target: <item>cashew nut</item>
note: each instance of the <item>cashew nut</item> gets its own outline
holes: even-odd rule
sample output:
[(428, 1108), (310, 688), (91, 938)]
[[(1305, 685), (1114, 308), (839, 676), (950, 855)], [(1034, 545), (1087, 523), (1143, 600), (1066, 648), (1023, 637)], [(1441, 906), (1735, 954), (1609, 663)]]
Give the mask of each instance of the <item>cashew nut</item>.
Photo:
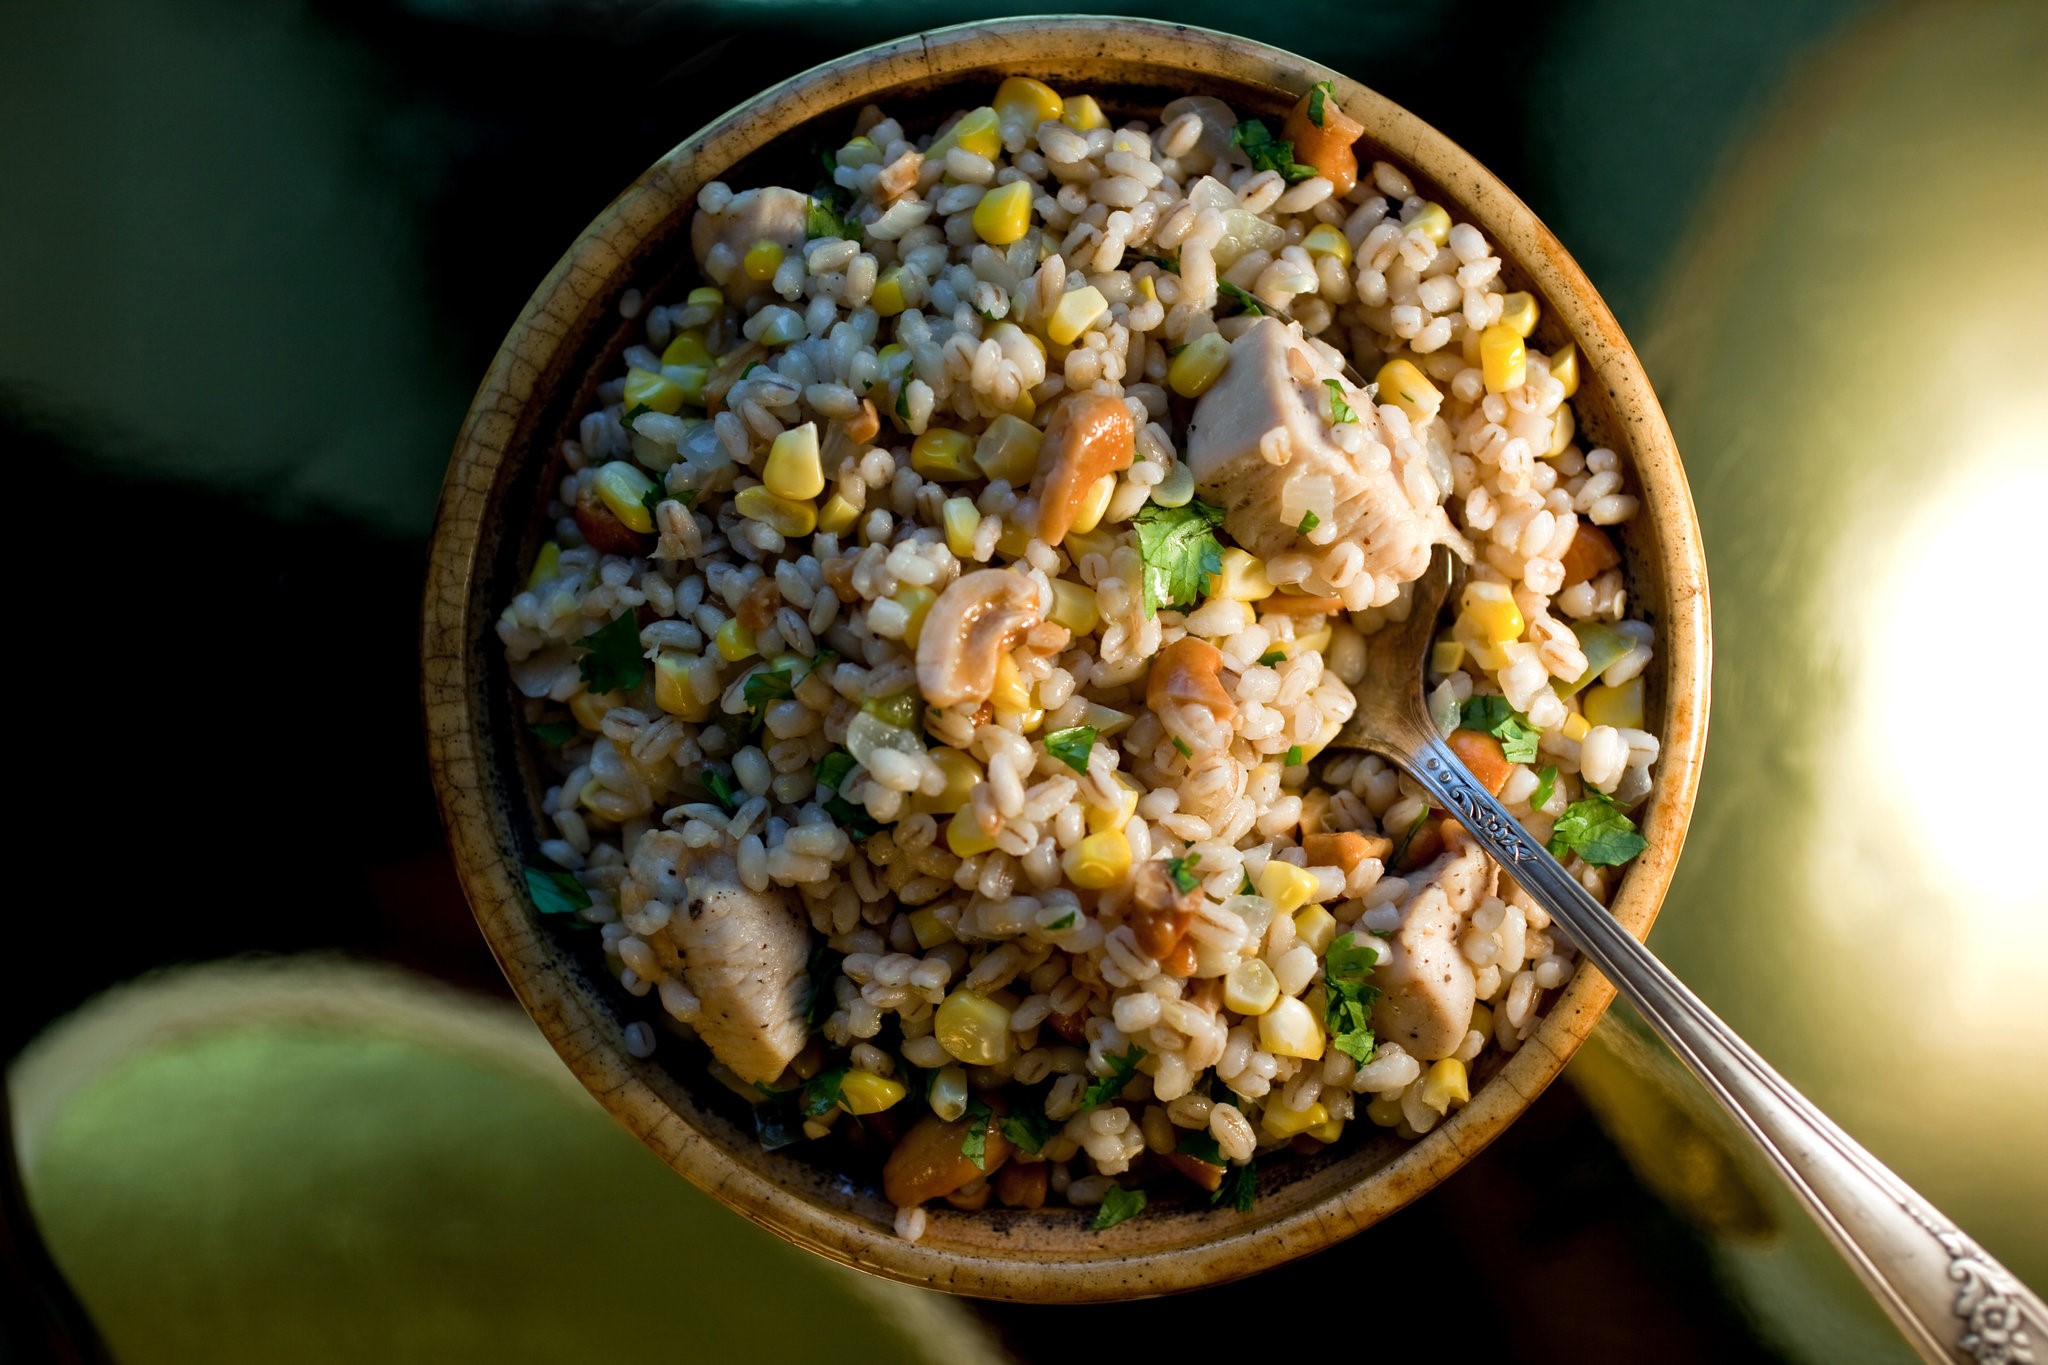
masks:
[(1222, 653), (1213, 645), (1195, 636), (1184, 636), (1165, 646), (1153, 660), (1146, 687), (1146, 704), (1157, 714), (1169, 703), (1206, 707), (1219, 725), (1234, 723), (1239, 711), (1219, 677), (1224, 664)]
[(1281, 136), (1292, 142), (1294, 158), (1299, 162), (1313, 167), (1331, 183), (1336, 196), (1348, 194), (1357, 184), (1358, 165), (1353, 145), (1365, 131), (1364, 126), (1344, 113), (1333, 96), (1327, 96), (1322, 100), (1320, 125), (1309, 117), (1312, 93), (1303, 97), (1289, 114)]
[(1037, 587), (1027, 576), (1009, 569), (982, 569), (963, 575), (944, 590), (928, 610), (917, 645), (916, 672), (919, 687), (928, 704), (940, 707), (987, 699), (994, 687), (999, 660), (1042, 620)]
[(1095, 484), (1104, 476), (1131, 467), (1135, 450), (1135, 426), (1123, 399), (1093, 392), (1073, 395), (1060, 408), (1047, 427), (1041, 447), (1040, 466), (1042, 473), (1035, 489), (1038, 510), (1037, 537), (1048, 545), (1058, 545), (1073, 527)]

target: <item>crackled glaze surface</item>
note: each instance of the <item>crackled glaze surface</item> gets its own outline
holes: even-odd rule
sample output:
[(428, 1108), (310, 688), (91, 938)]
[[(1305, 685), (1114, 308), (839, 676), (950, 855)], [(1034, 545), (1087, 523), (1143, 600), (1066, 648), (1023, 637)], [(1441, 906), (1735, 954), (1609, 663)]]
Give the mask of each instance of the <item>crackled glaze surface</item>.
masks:
[(1346, 112), (1366, 125), (1365, 146), (1417, 173), (1430, 193), (1499, 242), (1510, 276), (1542, 297), (1545, 319), (1535, 339), (1548, 350), (1570, 338), (1583, 352), (1582, 427), (1624, 455), (1646, 507), (1626, 551), (1632, 591), (1662, 635), (1650, 698), (1663, 746), (1657, 789), (1643, 829), (1651, 844), (1623, 881), (1612, 909), (1631, 934), (1646, 935), (1674, 870), (1696, 791), (1705, 735), (1710, 651), (1706, 571), (1689, 493), (1661, 409), (1627, 340), (1576, 264), (1527, 208), (1469, 156), (1409, 112), (1320, 65), (1244, 39), (1150, 20), (1036, 19), (956, 26), (869, 49), (776, 86), (690, 137), (633, 184), (584, 233), (533, 294), (485, 378), (459, 437), (443, 491), (423, 608), (423, 693), (434, 780), (457, 864), (476, 918), (520, 998), (564, 1060), (603, 1105), (674, 1170), (788, 1240), (864, 1270), (952, 1292), (1029, 1301), (1097, 1301), (1184, 1290), (1252, 1273), (1333, 1243), (1386, 1216), (1444, 1179), (1502, 1129), (1556, 1076), (1613, 997), (1607, 981), (1585, 967), (1558, 993), (1535, 1036), (1482, 1080), (1469, 1105), (1413, 1145), (1380, 1135), (1262, 1174), (1259, 1203), (1248, 1216), (1161, 1201), (1143, 1217), (1097, 1234), (1075, 1210), (959, 1212), (934, 1208), (926, 1238), (912, 1245), (891, 1231), (892, 1208), (876, 1193), (783, 1153), (765, 1153), (722, 1110), (701, 1074), (628, 1056), (610, 991), (533, 921), (518, 874), (522, 851), (531, 849), (534, 777), (522, 754), (491, 624), (535, 538), (545, 472), (601, 361), (624, 345), (616, 303), (624, 288), (658, 289), (688, 254), (682, 241), (697, 188), (816, 118), (847, 118), (868, 100), (916, 98), (953, 85), (984, 87), (1011, 70), (1100, 91), (1212, 91), (1249, 110), (1274, 113), (1315, 80), (1332, 80)]

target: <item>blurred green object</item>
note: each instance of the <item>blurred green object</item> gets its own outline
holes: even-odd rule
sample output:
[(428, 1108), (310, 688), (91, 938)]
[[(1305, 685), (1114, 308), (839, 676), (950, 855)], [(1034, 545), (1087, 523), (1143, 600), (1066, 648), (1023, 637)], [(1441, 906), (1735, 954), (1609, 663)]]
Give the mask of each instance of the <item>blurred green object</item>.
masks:
[(186, 969), (118, 989), (40, 1038), (9, 1076), (28, 1193), (54, 1257), (123, 1365), (314, 1365), (615, 1360), (880, 1363), (997, 1361), (1003, 1357), (954, 1300), (865, 1277), (784, 1245), (682, 1182), (601, 1112), (515, 1008), (470, 999), (391, 969), (307, 959)]

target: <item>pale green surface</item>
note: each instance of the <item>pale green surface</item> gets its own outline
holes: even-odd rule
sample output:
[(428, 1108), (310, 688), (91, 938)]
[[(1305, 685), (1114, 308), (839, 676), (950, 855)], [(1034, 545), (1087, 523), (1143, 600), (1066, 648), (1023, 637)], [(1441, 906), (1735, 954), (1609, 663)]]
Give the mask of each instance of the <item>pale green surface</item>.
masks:
[[(557, 1066), (524, 1019), (503, 1009), (490, 1042), (518, 1060), (477, 1052), (417, 1021), (317, 1023), (267, 1004), (242, 1019), (229, 1009), (194, 1036), (130, 1046), (66, 1100), (32, 1143), (29, 1194), (55, 1258), (124, 1365), (325, 1364), (600, 1360), (877, 1362), (925, 1359), (875, 1304), (930, 1296), (873, 1283), (788, 1247), (721, 1208), (676, 1177), (547, 1066)], [(16, 1102), (33, 1111), (52, 1080), (42, 1076)], [(306, 977), (309, 996), (335, 987), (318, 971)]]

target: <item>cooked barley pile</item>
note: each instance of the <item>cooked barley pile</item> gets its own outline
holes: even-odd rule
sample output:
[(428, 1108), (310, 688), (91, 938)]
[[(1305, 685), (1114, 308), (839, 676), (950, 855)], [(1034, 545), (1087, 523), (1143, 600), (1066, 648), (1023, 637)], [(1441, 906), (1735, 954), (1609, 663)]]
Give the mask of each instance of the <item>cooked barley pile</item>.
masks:
[[(1175, 100), (1153, 121), (1113, 125), (1094, 101), (1017, 77), (931, 135), (865, 110), (820, 190), (704, 188), (691, 234), (704, 284), (671, 301), (623, 300), (646, 331), (564, 452), (555, 534), (498, 626), (551, 772), (536, 908), (596, 928), (617, 977), (666, 1030), (701, 1039), (772, 1145), (840, 1137), (888, 1153), (883, 1179), (905, 1237), (922, 1234), (925, 1203), (1095, 1206), (1098, 1227), (1132, 1216), (1157, 1171), (1248, 1208), (1261, 1153), (1333, 1141), (1355, 1120), (1420, 1135), (1465, 1101), (1474, 1058), (1524, 1041), (1573, 962), (1545, 916), (1403, 777), (1374, 758), (1317, 755), (1352, 712), (1367, 653), (1440, 542), (1471, 566), (1431, 656), (1429, 708), (1461, 757), (1599, 895), (1642, 843), (1625, 813), (1647, 796), (1658, 746), (1642, 718), (1651, 629), (1631, 619), (1609, 527), (1637, 512), (1614, 452), (1574, 443), (1575, 352), (1529, 347), (1538, 304), (1504, 288), (1490, 244), (1385, 163), (1353, 160), (1359, 129), (1318, 86), (1275, 133), (1207, 97)], [(643, 1020), (626, 1035), (647, 1056), (658, 1030)], [(1340, 351), (1374, 384), (1344, 382)]]

